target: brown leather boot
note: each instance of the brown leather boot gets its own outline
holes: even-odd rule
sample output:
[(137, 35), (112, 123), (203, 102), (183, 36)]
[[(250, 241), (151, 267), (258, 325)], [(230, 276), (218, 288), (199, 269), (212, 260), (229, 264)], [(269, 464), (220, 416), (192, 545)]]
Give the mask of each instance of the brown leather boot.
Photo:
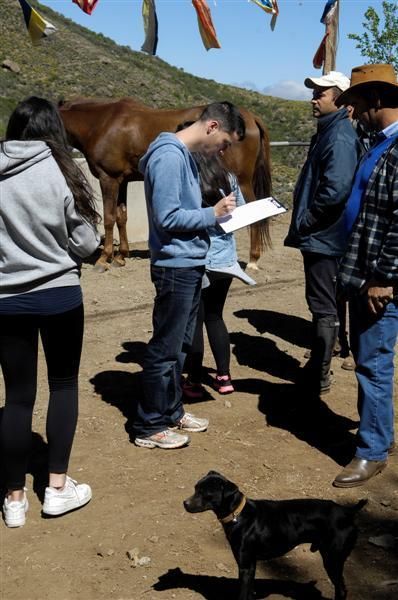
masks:
[(354, 487), (362, 485), (370, 479), (383, 471), (387, 464), (387, 460), (383, 461), (375, 461), (363, 459), (356, 457), (354, 458), (333, 481), (333, 486), (343, 488)]

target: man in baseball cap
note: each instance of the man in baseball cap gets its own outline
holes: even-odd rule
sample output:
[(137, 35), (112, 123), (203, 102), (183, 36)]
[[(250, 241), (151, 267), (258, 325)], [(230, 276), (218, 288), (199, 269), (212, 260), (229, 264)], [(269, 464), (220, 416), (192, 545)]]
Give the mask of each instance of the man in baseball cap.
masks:
[(311, 101), (313, 115), (317, 120), (317, 132), (312, 138), (307, 158), (294, 190), (292, 218), (285, 245), (299, 249), (303, 255), (306, 300), (312, 316), (311, 356), (305, 367), (301, 370), (298, 383), (303, 385), (304, 390), (319, 402), (319, 395), (328, 392), (331, 386), (330, 367), (339, 324), (336, 296), (336, 283), (339, 261), (344, 251), (346, 241), (342, 224), (342, 216), (346, 201), (350, 193), (354, 175), (361, 148), (346, 108), (339, 108), (335, 103), (341, 93), (349, 87), (349, 79), (340, 72), (333, 71), (325, 76), (305, 78), (305, 85), (313, 90), (313, 97)]
[(351, 343), (356, 363), (356, 373), (358, 384), (358, 407), (360, 419), (355, 457), (333, 481), (335, 487), (352, 487), (362, 485), (386, 467), (388, 455), (395, 447), (394, 432), (393, 387), (394, 377), (394, 349), (398, 334), (398, 86), (396, 74), (391, 64), (370, 64), (352, 68), (351, 84), (336, 101), (337, 105), (352, 104), (355, 117), (370, 130), (377, 132), (376, 140), (359, 164), (350, 196), (347, 202), (344, 218), (348, 244), (340, 266), (340, 280), (350, 294), (351, 312)]
[(342, 92), (348, 89), (350, 85), (350, 81), (348, 77), (342, 73), (336, 71), (332, 71), (327, 74), (320, 77), (309, 77), (305, 79), (304, 84), (307, 88), (313, 89), (318, 87), (319, 88), (329, 88), (336, 87)]

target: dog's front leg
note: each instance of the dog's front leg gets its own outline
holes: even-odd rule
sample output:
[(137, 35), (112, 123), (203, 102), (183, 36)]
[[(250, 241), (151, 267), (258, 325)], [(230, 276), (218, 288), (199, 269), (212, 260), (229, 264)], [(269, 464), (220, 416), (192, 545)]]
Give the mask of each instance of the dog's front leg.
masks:
[(251, 600), (255, 597), (253, 592), (256, 564), (255, 562), (246, 566), (239, 565), (239, 582), (240, 586), (238, 600)]

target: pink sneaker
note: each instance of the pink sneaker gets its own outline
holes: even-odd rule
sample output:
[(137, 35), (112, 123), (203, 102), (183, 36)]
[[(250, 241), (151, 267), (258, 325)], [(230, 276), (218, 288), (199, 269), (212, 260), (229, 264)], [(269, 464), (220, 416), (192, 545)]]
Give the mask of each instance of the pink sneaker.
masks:
[(235, 391), (231, 380), (229, 375), (216, 375), (216, 376), (213, 383), (215, 389), (221, 394), (229, 394), (234, 392)]
[(181, 386), (183, 394), (188, 398), (193, 399), (203, 399), (204, 395), (204, 390), (203, 386), (199, 383), (193, 383), (188, 379), (184, 379)]

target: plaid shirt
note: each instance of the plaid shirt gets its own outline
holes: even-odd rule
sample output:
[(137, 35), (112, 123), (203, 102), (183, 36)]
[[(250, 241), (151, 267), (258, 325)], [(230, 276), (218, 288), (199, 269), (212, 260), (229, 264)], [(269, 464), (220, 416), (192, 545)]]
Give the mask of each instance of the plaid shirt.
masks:
[(398, 140), (396, 139), (392, 144), (382, 155), (376, 164), (370, 178), (364, 195), (361, 209), (352, 231), (345, 254), (342, 260), (340, 268), (340, 279), (345, 287), (359, 289), (367, 281), (372, 278), (390, 285), (398, 284)]

